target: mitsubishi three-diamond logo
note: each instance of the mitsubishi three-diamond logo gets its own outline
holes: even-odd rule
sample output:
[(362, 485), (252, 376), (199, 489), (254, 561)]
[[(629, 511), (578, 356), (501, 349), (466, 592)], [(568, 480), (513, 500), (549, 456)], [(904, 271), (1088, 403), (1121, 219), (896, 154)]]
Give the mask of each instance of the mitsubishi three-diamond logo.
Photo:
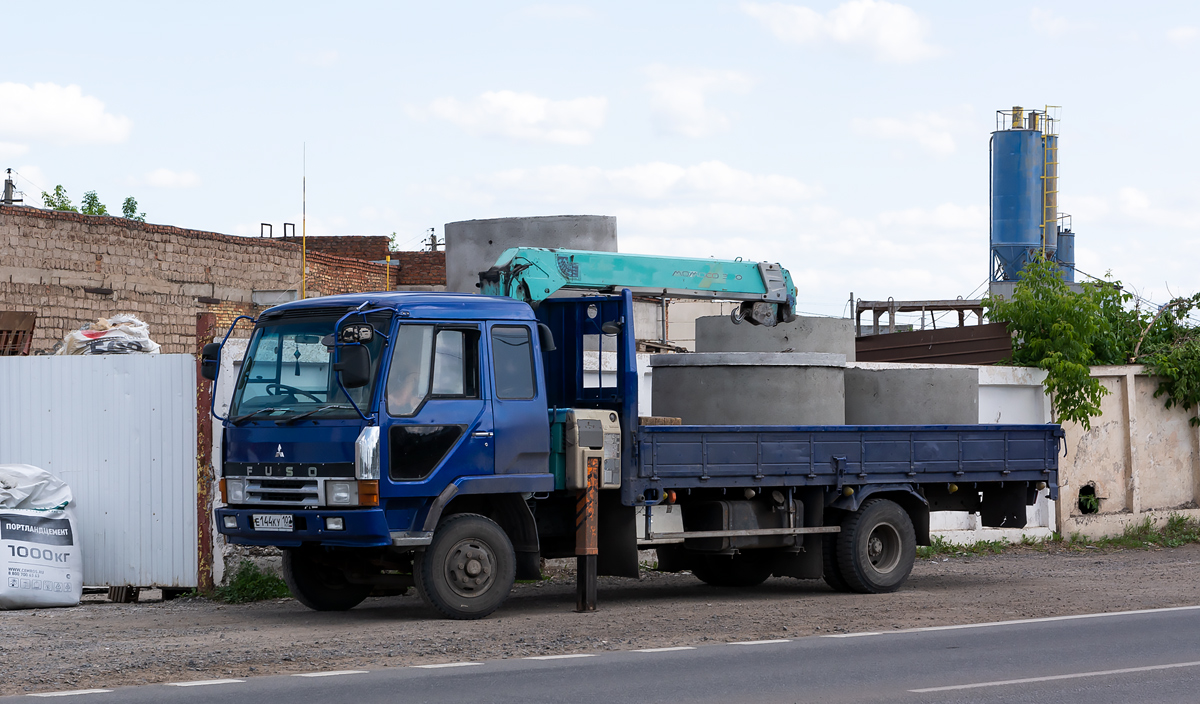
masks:
[(279, 444), (276, 451), (275, 456), (277, 458), (284, 458), (284, 453), (283, 453), (281, 444)]

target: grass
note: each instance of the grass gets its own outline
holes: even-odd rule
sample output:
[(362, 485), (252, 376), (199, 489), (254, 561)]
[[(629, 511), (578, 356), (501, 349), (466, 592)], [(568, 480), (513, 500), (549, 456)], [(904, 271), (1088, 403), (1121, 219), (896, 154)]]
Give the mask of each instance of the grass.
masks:
[(255, 564), (244, 559), (239, 565), (226, 585), (217, 587), (212, 595), (216, 600), (228, 603), (244, 603), (290, 596), (290, 592), (284, 581), (276, 575), (264, 572)]
[(917, 547), (917, 559), (928, 559), (996, 554), (1012, 550), (1029, 549), (1044, 551), (1079, 551), (1091, 549), (1111, 550), (1118, 549), (1172, 548), (1191, 543), (1200, 543), (1200, 522), (1177, 514), (1171, 514), (1163, 528), (1157, 528), (1149, 516), (1141, 523), (1127, 526), (1121, 535), (1094, 539), (1089, 539), (1077, 533), (1067, 538), (1055, 533), (1048, 539), (1023, 538), (1020, 543), (1013, 543), (1007, 540), (995, 541), (980, 541), (970, 544), (957, 545), (950, 543), (940, 536), (932, 536), (931, 545)]

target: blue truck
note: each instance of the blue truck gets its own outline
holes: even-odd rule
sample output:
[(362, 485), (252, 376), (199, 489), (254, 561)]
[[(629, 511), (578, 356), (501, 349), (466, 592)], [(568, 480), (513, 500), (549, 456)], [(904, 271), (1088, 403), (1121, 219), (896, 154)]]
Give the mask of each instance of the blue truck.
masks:
[[(278, 305), (257, 317), (224, 419), (217, 528), (231, 543), (282, 548), (285, 580), (298, 601), (315, 610), (348, 610), (372, 594), (401, 594), (413, 586), (428, 605), (448, 618), (482, 618), (504, 603), (516, 579), (538, 579), (542, 558), (578, 557), (581, 608), (595, 608), (595, 575), (638, 576), (638, 521), (645, 521), (642, 545), (655, 547), (662, 571), (689, 571), (712, 586), (751, 587), (774, 575), (825, 581), (836, 590), (876, 593), (898, 590), (911, 572), (917, 544), (929, 544), (929, 514), (936, 510), (975, 510), (986, 526), (1022, 527), (1039, 490), (1057, 491), (1056, 471), (1062, 431), (1058, 425), (871, 426), (686, 426), (670, 419), (639, 417), (633, 295), (741, 299), (733, 318), (767, 326), (794, 318), (795, 289), (785, 268), (765, 263), (516, 248), (481, 276), (481, 294), (385, 292), (321, 297)], [(668, 506), (682, 514), (682, 530), (657, 531), (653, 517)], [(202, 354), (202, 374), (215, 380), (223, 343), (213, 343)], [(604, 375), (584, 364), (605, 349), (615, 357), (616, 373)]]

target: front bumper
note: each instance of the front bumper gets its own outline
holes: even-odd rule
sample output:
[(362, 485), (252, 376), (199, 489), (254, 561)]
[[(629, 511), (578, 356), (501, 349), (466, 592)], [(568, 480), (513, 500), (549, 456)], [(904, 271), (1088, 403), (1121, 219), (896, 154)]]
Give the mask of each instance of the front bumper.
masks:
[[(293, 509), (284, 507), (224, 508), (215, 509), (216, 525), (219, 532), (227, 537), (228, 541), (235, 544), (264, 546), (297, 547), (304, 543), (317, 543), (323, 545), (343, 547), (379, 547), (393, 545), (384, 511), (379, 508), (347, 510), (309, 509)], [(254, 530), (252, 516), (257, 515), (277, 515), (284, 514), (293, 516), (293, 530), (289, 532)], [(326, 530), (325, 518), (338, 517), (343, 518), (344, 530)], [(237, 528), (226, 528), (225, 516), (236, 516)]]

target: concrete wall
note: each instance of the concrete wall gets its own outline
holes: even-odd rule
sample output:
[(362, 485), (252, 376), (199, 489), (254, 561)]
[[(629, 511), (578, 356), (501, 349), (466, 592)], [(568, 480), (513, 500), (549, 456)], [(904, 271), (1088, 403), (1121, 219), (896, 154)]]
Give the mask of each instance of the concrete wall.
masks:
[(697, 318), (695, 322), (696, 352), (808, 352), (841, 354), (851, 363), (855, 358), (855, 341), (853, 321), (847, 319), (814, 317), (798, 317), (791, 323), (781, 323), (773, 327), (756, 326), (748, 323), (734, 324), (728, 315)]
[(854, 362), (848, 364), (845, 373), (846, 424), (855, 425), (970, 424), (979, 423), (979, 368), (947, 365), (927, 365)]
[[(1060, 459), (1060, 512), (1057, 529), (1064, 535), (1079, 533), (1087, 537), (1120, 534), (1125, 527), (1148, 518), (1160, 523), (1172, 512), (1200, 519), (1197, 501), (1200, 496), (1200, 430), (1189, 425), (1190, 412), (1177, 407), (1166, 409), (1163, 398), (1152, 397), (1158, 382), (1139, 365), (1094, 367), (1092, 373), (1110, 393), (1101, 401), (1102, 416), (1092, 419), (1090, 431), (1077, 424), (1065, 424), (1066, 456)], [(1079, 490), (1090, 482), (1101, 499), (1098, 513), (1083, 515), (1078, 505)]]
[(477, 292), (478, 274), (494, 265), (502, 252), (510, 247), (523, 246), (617, 252), (617, 237), (616, 218), (612, 216), (578, 215), (502, 218), (454, 222), (445, 224), (447, 290), (472, 293)]
[(681, 417), (683, 424), (810, 425), (841, 425), (845, 419), (845, 401), (843, 387), (844, 358), (840, 355), (823, 354), (739, 353), (654, 354), (650, 361), (653, 368), (652, 387), (653, 416)]

